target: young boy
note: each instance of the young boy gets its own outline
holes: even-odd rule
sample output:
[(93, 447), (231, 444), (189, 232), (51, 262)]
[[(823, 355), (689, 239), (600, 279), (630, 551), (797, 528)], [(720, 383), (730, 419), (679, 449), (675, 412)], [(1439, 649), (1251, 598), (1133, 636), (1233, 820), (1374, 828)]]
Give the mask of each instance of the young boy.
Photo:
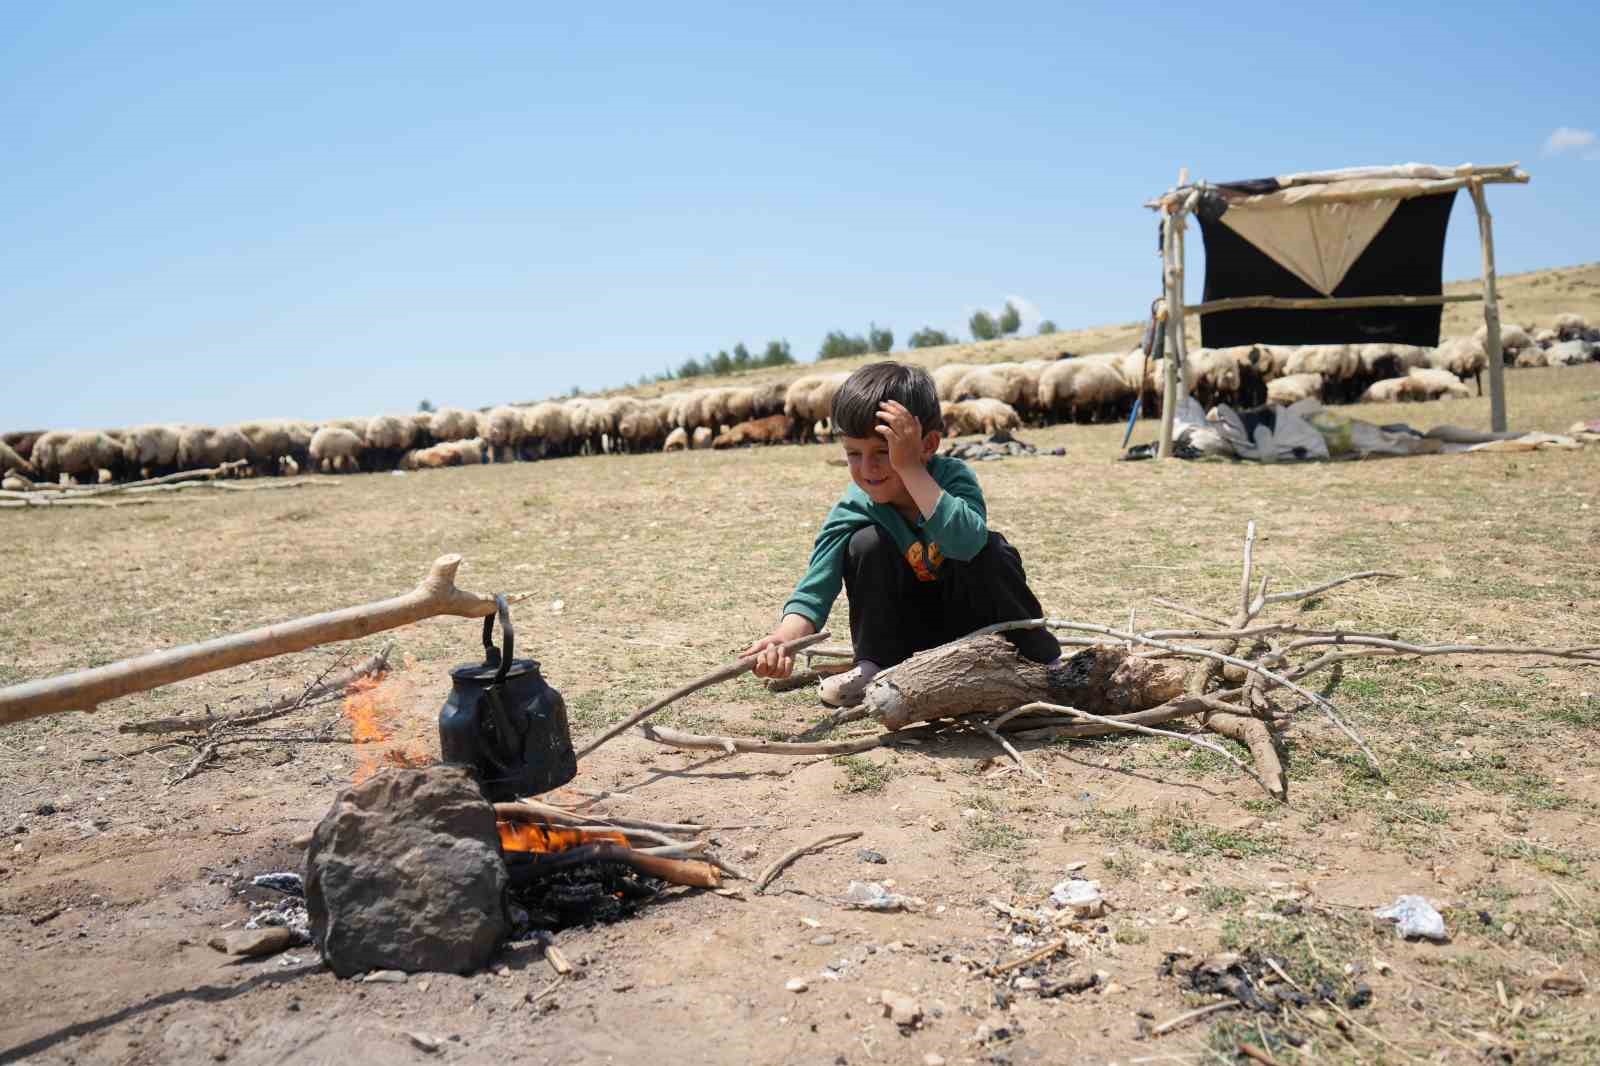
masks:
[[(913, 655), (993, 623), (1041, 617), (1040, 603), (1027, 585), (1020, 557), (1001, 534), (988, 530), (984, 495), (966, 463), (936, 455), (944, 426), (935, 384), (926, 370), (883, 361), (857, 369), (838, 390), (831, 413), (835, 434), (842, 438), (852, 485), (830, 511), (815, 541), (810, 565), (784, 608), (781, 624), (742, 654), (758, 656), (753, 672), (760, 677), (787, 677), (795, 660), (780, 645), (820, 630), (842, 585), (848, 598), (855, 668), (824, 680), (820, 697), (831, 706), (855, 706), (876, 673)], [(1024, 629), (1005, 633), (1023, 656), (1045, 664), (1059, 658), (1060, 644), (1046, 629)]]

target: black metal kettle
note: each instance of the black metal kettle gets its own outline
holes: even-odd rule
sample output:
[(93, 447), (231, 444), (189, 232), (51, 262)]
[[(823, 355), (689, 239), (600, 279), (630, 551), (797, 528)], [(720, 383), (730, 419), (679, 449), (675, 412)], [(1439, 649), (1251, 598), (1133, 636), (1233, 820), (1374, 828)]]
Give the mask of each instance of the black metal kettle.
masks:
[[(564, 700), (542, 677), (538, 661), (514, 658), (514, 633), (505, 596), (496, 596), (497, 614), (485, 618), (483, 627), (484, 663), (459, 666), (451, 671), (452, 691), (438, 718), (443, 762), (465, 765), (475, 775), (486, 798), (493, 803), (551, 791), (576, 777), (577, 767)], [(503, 633), (504, 654), (493, 643), (493, 627), (497, 616)]]

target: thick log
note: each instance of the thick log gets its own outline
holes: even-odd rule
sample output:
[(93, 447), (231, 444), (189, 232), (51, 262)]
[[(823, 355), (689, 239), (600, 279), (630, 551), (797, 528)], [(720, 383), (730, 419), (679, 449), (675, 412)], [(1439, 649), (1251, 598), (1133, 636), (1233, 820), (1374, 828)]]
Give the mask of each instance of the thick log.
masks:
[(1064, 704), (1097, 714), (1119, 715), (1158, 706), (1183, 694), (1189, 671), (1174, 661), (1139, 658), (1119, 647), (1098, 644), (1049, 667), (1022, 658), (1011, 643), (996, 634), (947, 645), (914, 656), (873, 682), (865, 692), (865, 707), (889, 729), (899, 729), (910, 723), (971, 713), (999, 713), (1033, 702)]
[(92, 711), (102, 702), (202, 674), (323, 644), (355, 639), (438, 615), (482, 617), (495, 613), (496, 600), (457, 589), (453, 582), (462, 557), (448, 554), (437, 559), (423, 581), (411, 592), (386, 600), (299, 619), (55, 677), (36, 680), (0, 689), (0, 726), (47, 714), (75, 710)]

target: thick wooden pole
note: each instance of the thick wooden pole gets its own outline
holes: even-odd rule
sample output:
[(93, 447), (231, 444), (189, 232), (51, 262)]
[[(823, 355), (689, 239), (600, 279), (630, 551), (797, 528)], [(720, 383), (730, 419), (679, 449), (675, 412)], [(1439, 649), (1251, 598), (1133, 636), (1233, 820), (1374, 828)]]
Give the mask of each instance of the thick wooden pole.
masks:
[[(1180, 383), (1177, 365), (1177, 350), (1169, 336), (1165, 348), (1163, 363), (1164, 380), (1158, 458), (1165, 459), (1172, 457), (1174, 426)], [(1174, 214), (1164, 213), (1162, 223), (1163, 284), (1166, 307), (1166, 318), (1158, 328), (1171, 329), (1172, 321), (1175, 242), (1174, 235)]]
[(1247, 309), (1331, 310), (1399, 306), (1438, 306), (1454, 303), (1479, 301), (1485, 298), (1480, 294), (1468, 293), (1431, 296), (1412, 296), (1404, 295), (1348, 297), (1302, 298), (1263, 296), (1231, 297), (1205, 302), (1186, 308), (1188, 312), (1200, 314)]
[(1491, 214), (1488, 209), (1482, 181), (1475, 178), (1468, 185), (1475, 206), (1482, 250), (1484, 315), (1487, 335), (1485, 345), (1488, 362), (1491, 403), (1491, 429), (1496, 432), (1507, 431), (1507, 416), (1504, 389), (1504, 371), (1499, 310), (1497, 301), (1496, 278)]
[(437, 559), (422, 582), (409, 593), (386, 600), (303, 618), (52, 678), (41, 679), (0, 689), (0, 726), (48, 714), (76, 710), (91, 711), (108, 700), (218, 670), (327, 643), (355, 639), (441, 614), (480, 618), (496, 612), (496, 600), (457, 589), (453, 580), (462, 557), (448, 554)]

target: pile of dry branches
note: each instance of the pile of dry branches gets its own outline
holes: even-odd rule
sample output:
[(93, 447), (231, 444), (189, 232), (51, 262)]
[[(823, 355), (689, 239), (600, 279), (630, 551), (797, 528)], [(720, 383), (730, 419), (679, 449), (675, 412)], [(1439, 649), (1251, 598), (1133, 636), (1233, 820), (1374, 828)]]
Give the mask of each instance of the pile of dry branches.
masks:
[[(1014, 742), (1080, 740), (1125, 731), (1172, 738), (1217, 754), (1249, 775), (1278, 800), (1288, 799), (1281, 754), (1281, 730), (1297, 715), (1311, 710), (1325, 718), (1360, 749), (1372, 771), (1382, 777), (1381, 762), (1363, 737), (1341, 715), (1330, 698), (1306, 686), (1309, 679), (1356, 658), (1404, 659), (1438, 655), (1526, 657), (1600, 664), (1600, 646), (1560, 647), (1407, 642), (1394, 633), (1315, 629), (1263, 617), (1271, 608), (1302, 602), (1351, 582), (1401, 577), (1381, 570), (1350, 573), (1308, 588), (1273, 593), (1269, 574), (1256, 575), (1254, 563), (1255, 522), (1249, 523), (1245, 536), (1238, 608), (1231, 618), (1158, 599), (1152, 605), (1208, 623), (1205, 628), (1138, 629), (1132, 612), (1126, 629), (1054, 617), (994, 625), (952, 643), (920, 654), (877, 675), (861, 707), (826, 718), (804, 734), (785, 741), (691, 734), (645, 724), (640, 731), (648, 739), (671, 748), (795, 756), (848, 754), (935, 735), (974, 733), (987, 737), (1024, 771), (1043, 782), (1043, 775), (1028, 763)], [(1067, 645), (1087, 649), (1052, 669), (1022, 661), (996, 633), (1047, 626)], [(821, 740), (841, 724), (873, 718), (888, 730), (853, 740)], [(1211, 732), (1244, 745), (1251, 758), (1247, 762), (1199, 732)], [(1156, 727), (1191, 719), (1200, 728), (1188, 732)], [(1064, 692), (1081, 693), (1075, 703), (1052, 697)]]

